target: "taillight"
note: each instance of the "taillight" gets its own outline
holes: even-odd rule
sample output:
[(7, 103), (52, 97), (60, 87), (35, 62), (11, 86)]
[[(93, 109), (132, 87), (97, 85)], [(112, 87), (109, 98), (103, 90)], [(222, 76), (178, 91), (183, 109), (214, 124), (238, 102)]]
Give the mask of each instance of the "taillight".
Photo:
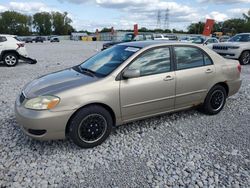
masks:
[(24, 43), (17, 43), (18, 48), (23, 47), (24, 47)]
[(237, 67), (239, 72), (241, 73), (241, 65), (239, 63)]

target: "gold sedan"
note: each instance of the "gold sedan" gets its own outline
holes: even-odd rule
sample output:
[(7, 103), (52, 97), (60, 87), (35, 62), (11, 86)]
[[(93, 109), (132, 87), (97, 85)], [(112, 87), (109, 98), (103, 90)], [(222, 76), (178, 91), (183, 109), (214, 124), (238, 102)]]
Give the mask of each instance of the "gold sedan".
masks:
[(67, 135), (79, 146), (85, 148), (93, 147), (102, 143), (109, 135), (113, 126), (161, 114), (197, 107), (207, 114), (212, 115), (219, 113), (223, 108), (228, 97), (236, 93), (241, 85), (240, 73), (241, 69), (238, 61), (225, 59), (206, 47), (193, 44), (146, 41), (144, 42), (133, 42), (120, 44), (99, 53), (77, 66), (41, 77), (31, 82), (25, 87), (16, 101), (15, 106), (16, 117), (23, 131), (28, 135), (36, 139), (44, 140), (55, 139), (63, 139)]

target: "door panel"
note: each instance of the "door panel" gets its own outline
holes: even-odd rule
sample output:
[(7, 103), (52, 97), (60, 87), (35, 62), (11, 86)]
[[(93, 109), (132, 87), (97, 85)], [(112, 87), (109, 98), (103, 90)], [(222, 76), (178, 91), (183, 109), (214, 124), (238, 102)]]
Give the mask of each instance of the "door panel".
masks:
[(175, 107), (176, 109), (189, 107), (198, 105), (203, 102), (206, 96), (207, 91), (211, 86), (214, 82), (215, 68), (210, 58), (202, 51), (199, 48), (186, 46), (181, 46), (177, 47), (174, 47), (176, 67), (176, 96)]
[(163, 112), (170, 110), (174, 108), (175, 82), (175, 72), (171, 70), (171, 64), (170, 47), (159, 47), (148, 50), (137, 57), (126, 69), (136, 70), (140, 73), (140, 77), (127, 79), (120, 81), (120, 98), (121, 112), (123, 120), (126, 121), (138, 118), (155, 114)]
[(121, 112), (124, 121), (131, 119), (134, 119), (140, 117), (163, 112), (174, 109), (175, 82), (175, 73), (173, 72), (166, 73), (158, 74), (136, 78), (126, 80), (122, 80), (120, 83)]
[(214, 81), (213, 82), (215, 71), (215, 69), (213, 65), (209, 65), (211, 66), (204, 66), (196, 68), (182, 70), (176, 71), (176, 94), (175, 109), (188, 107), (195, 106), (203, 102), (206, 96), (207, 90), (209, 88), (210, 88)]

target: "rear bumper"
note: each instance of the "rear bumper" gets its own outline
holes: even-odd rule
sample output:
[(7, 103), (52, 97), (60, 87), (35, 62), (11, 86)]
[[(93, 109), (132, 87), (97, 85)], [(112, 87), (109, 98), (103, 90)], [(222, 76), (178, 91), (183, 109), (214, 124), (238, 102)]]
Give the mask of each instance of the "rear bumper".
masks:
[(24, 106), (20, 104), (19, 99), (19, 97), (16, 101), (15, 106), (15, 113), (17, 121), (21, 127), (21, 128), (25, 134), (35, 139), (40, 140), (52, 140), (63, 139), (65, 138), (66, 126), (68, 121), (73, 113), (73, 111), (67, 111), (55, 112), (47, 110), (43, 111), (39, 111), (27, 109), (23, 107)]

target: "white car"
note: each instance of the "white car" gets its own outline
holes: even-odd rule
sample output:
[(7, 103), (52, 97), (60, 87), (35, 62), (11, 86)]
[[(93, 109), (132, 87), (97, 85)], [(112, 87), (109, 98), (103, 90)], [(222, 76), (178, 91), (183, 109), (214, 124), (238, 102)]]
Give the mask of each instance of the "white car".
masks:
[(245, 65), (249, 63), (250, 63), (250, 33), (240, 33), (242, 34), (238, 34), (233, 37), (226, 42), (215, 44), (212, 46), (211, 47), (214, 51), (223, 56), (227, 58), (239, 60), (240, 64)]
[(186, 42), (191, 43), (196, 40), (200, 38), (201, 37), (192, 37), (189, 36), (185, 37), (181, 37), (179, 41), (182, 42)]
[(165, 35), (160, 34), (156, 34), (154, 37), (154, 40), (169, 40), (169, 38), (164, 36)]
[(5, 65), (10, 66), (14, 66), (18, 64), (19, 60), (19, 59), (28, 60), (33, 60), (29, 58), (28, 57), (24, 44), (24, 42), (19, 41), (17, 37), (13, 35), (1, 35), (0, 33), (0, 61), (3, 61)]

